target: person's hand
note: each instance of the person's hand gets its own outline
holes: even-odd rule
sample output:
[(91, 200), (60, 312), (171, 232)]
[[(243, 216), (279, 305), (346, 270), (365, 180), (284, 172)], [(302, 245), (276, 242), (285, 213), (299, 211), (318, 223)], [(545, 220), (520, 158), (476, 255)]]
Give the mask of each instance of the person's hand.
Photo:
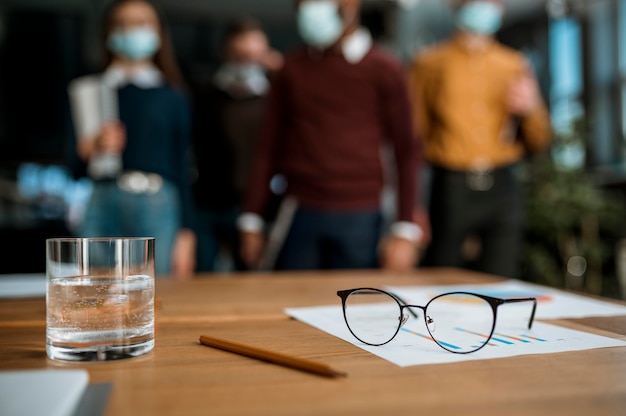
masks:
[(431, 241), (431, 230), (429, 218), (427, 210), (423, 206), (419, 206), (414, 209), (413, 216), (413, 220), (420, 228), (422, 233), (418, 241), (412, 241), (392, 235), (387, 237), (381, 242), (380, 251), (380, 256), (381, 266), (385, 269), (400, 272), (409, 271), (416, 267), (421, 253)]
[(97, 140), (97, 146), (99, 151), (111, 154), (120, 154), (124, 150), (126, 142), (126, 135), (124, 127), (120, 122), (114, 121), (110, 121), (103, 125), (100, 135)]
[(126, 144), (126, 133), (123, 124), (117, 121), (109, 121), (103, 125), (100, 131), (96, 137), (81, 138), (78, 142), (77, 147), (78, 154), (84, 161), (88, 161), (95, 153), (102, 153), (119, 154), (123, 152)]
[(421, 239), (416, 243), (420, 249), (424, 249), (430, 242), (432, 237), (432, 233), (430, 223), (429, 215), (426, 209), (423, 206), (419, 206), (414, 209), (413, 214), (413, 221), (419, 226), (422, 231)]
[(382, 269), (398, 272), (406, 272), (411, 270), (416, 266), (418, 255), (418, 247), (415, 242), (406, 239), (393, 236), (389, 236), (381, 242), (380, 252), (381, 260), (380, 258)]
[(284, 63), (284, 57), (280, 52), (276, 50), (271, 49), (262, 57), (261, 65), (271, 73), (273, 73), (281, 69)]
[(538, 84), (532, 72), (528, 70), (511, 85), (507, 99), (507, 106), (510, 113), (516, 116), (524, 116), (528, 114), (539, 105), (541, 98)]
[(196, 238), (194, 233), (188, 229), (181, 229), (176, 236), (172, 253), (171, 263), (172, 265), (172, 274), (176, 280), (187, 280), (192, 278), (195, 269), (196, 261)]
[(259, 268), (265, 246), (265, 239), (262, 232), (253, 232), (241, 231), (241, 250), (240, 254), (243, 262), (251, 269), (255, 269)]

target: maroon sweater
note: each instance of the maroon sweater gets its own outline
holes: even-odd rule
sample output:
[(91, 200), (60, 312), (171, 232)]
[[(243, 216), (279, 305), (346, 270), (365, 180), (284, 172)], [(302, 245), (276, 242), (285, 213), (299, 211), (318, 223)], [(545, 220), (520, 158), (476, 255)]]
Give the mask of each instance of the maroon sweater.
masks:
[(395, 153), (398, 190), (398, 221), (411, 221), (415, 198), (418, 157), (416, 142), (410, 118), (410, 107), (404, 70), (396, 59), (375, 45), (358, 64), (349, 63), (339, 52), (328, 51), (320, 54), (303, 47), (287, 57), (283, 68), (274, 80), (268, 104), (268, 112), (260, 138), (248, 185), (243, 211), (263, 214), (269, 197), (268, 182), (275, 173), (284, 173), (288, 183), (287, 194), (295, 196), (301, 206), (331, 211), (371, 209), (379, 208), (383, 179), (383, 171), (380, 154), (383, 141), (390, 140)]

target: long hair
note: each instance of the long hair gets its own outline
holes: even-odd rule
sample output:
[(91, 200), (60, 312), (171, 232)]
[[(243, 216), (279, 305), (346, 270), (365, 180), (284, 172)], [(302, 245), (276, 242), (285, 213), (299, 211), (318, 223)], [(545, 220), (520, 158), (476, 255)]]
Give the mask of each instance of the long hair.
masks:
[(106, 8), (104, 12), (102, 36), (102, 43), (105, 53), (105, 66), (110, 65), (114, 57), (112, 53), (107, 46), (107, 40), (112, 31), (115, 29), (113, 17), (118, 8), (128, 3), (139, 2), (149, 5), (155, 12), (158, 22), (158, 32), (160, 39), (160, 47), (152, 59), (157, 68), (162, 72), (168, 84), (174, 87), (180, 88), (184, 88), (184, 82), (176, 60), (173, 44), (170, 37), (166, 21), (162, 12), (152, 0), (113, 0)]

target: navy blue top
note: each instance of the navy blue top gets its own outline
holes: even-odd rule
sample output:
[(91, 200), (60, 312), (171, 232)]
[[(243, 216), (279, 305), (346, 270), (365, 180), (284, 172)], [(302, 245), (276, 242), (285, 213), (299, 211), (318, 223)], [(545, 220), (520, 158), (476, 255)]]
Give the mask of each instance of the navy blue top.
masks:
[(187, 228), (192, 226), (191, 168), (190, 164), (191, 126), (190, 111), (187, 103), (183, 96), (170, 87), (165, 86), (145, 89), (130, 84), (119, 89), (119, 116), (126, 129), (127, 141), (123, 156), (123, 169), (157, 173), (177, 186), (181, 200), (181, 206), (183, 214), (182, 225)]
[(119, 117), (126, 131), (126, 146), (122, 155), (124, 171), (137, 170), (161, 175), (165, 179), (175, 184), (178, 189), (182, 213), (182, 226), (190, 229), (193, 225), (193, 207), (191, 187), (191, 116), (189, 106), (183, 95), (167, 85), (153, 88), (140, 88), (130, 83), (118, 90)]

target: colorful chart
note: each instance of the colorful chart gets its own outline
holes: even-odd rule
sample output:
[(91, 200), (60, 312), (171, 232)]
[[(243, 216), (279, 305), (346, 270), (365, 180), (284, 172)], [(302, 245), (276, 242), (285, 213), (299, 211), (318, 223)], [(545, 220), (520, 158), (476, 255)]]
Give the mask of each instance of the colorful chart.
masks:
[[(507, 334), (499, 332), (495, 332), (487, 344), (487, 346), (500, 346), (513, 345), (521, 343), (525, 344), (533, 342), (548, 342), (547, 339), (536, 337), (526, 334)], [(406, 328), (400, 328), (401, 331), (435, 342), (429, 334), (416, 331)], [(465, 328), (454, 328), (459, 332), (472, 334), (487, 339), (489, 334), (475, 332)], [(439, 341), (439, 343), (451, 349), (460, 350), (463, 348), (448, 342)], [(479, 344), (472, 347), (478, 348)]]

